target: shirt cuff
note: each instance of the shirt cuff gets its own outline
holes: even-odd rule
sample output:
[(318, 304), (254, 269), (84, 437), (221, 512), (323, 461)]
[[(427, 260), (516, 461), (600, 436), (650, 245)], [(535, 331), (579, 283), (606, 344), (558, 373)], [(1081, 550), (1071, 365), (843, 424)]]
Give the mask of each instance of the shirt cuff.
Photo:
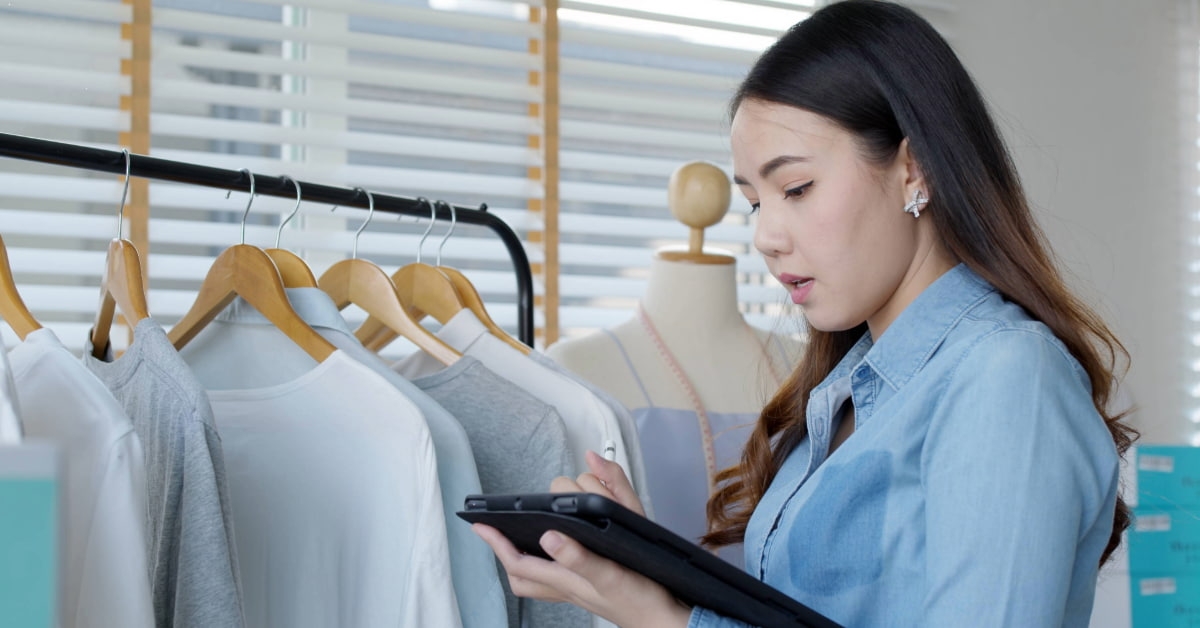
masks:
[(744, 627), (749, 628), (748, 624), (725, 617), (711, 610), (697, 606), (692, 611), (687, 628), (739, 628)]

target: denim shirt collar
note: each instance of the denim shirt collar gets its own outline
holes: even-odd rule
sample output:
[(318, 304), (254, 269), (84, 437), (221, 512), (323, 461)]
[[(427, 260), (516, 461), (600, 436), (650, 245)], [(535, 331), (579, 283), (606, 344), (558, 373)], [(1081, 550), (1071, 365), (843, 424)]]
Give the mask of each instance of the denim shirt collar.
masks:
[[(871, 418), (876, 407), (901, 388), (927, 363), (956, 324), (974, 305), (995, 291), (988, 283), (963, 264), (959, 264), (934, 281), (899, 315), (877, 342), (866, 332), (821, 383), (811, 391), (806, 411), (806, 423), (811, 446), (806, 477), (822, 464), (827, 454), (832, 435), (834, 414), (847, 399), (854, 398), (856, 425), (860, 426)], [(881, 382), (892, 390), (881, 390)]]
[(996, 290), (966, 265), (960, 263), (933, 282), (905, 309), (866, 353), (864, 360), (894, 391), (899, 390), (928, 362), (957, 323), (975, 304)]

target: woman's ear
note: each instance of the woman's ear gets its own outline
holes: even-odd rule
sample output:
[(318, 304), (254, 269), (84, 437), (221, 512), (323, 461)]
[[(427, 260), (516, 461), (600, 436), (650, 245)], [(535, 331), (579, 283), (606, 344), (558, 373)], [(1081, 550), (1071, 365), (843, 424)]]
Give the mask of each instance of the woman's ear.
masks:
[(912, 198), (918, 189), (924, 197), (928, 198), (930, 193), (919, 164), (911, 152), (909, 139), (905, 137), (899, 146), (894, 163), (904, 186), (905, 198)]

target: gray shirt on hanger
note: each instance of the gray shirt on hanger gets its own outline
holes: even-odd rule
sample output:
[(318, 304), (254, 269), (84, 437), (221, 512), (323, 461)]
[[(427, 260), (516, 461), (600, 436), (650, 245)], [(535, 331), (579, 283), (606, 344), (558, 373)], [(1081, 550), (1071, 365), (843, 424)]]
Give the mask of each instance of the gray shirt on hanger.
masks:
[(102, 381), (124, 408), (143, 446), (147, 489), (146, 538), (155, 621), (160, 628), (240, 627), (244, 625), (238, 568), (221, 443), (206, 394), (161, 327), (151, 319), (144, 319), (135, 326), (133, 343), (119, 359), (109, 362), (94, 359), (90, 343), (85, 347), (84, 365)]
[[(553, 479), (559, 476), (572, 476), (574, 468), (563, 422), (555, 410), (493, 372), (476, 359), (465, 355), (452, 365), (436, 373), (414, 379), (414, 383), (454, 415), (464, 427), (471, 442), (484, 493), (510, 493), (547, 492)], [(508, 604), (509, 625), (537, 628), (585, 628), (591, 626), (591, 614), (570, 604), (525, 600), (519, 604), (504, 578), (503, 582)]]

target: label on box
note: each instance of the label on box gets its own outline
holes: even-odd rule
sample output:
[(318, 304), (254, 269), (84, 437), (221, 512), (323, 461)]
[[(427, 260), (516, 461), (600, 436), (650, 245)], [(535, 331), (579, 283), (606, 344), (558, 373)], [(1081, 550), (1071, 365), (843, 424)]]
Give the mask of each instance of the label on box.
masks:
[(1200, 576), (1173, 576), (1169, 577), (1131, 578), (1131, 598), (1132, 626), (1138, 627), (1169, 628), (1200, 628)]
[(1161, 578), (1143, 578), (1138, 580), (1138, 584), (1140, 595), (1144, 596), (1157, 595), (1174, 595), (1177, 591), (1177, 584), (1175, 578), (1169, 577)]
[(1172, 473), (1174, 470), (1174, 456), (1152, 455), (1140, 455), (1138, 461), (1138, 470), (1143, 471), (1166, 473)]
[(1166, 532), (1171, 530), (1171, 516), (1166, 514), (1140, 515), (1135, 518), (1135, 532)]
[(1164, 510), (1138, 508), (1133, 511), (1134, 524), (1127, 534), (1129, 569), (1132, 574), (1144, 576), (1155, 575), (1200, 575), (1200, 516), (1184, 510)]

